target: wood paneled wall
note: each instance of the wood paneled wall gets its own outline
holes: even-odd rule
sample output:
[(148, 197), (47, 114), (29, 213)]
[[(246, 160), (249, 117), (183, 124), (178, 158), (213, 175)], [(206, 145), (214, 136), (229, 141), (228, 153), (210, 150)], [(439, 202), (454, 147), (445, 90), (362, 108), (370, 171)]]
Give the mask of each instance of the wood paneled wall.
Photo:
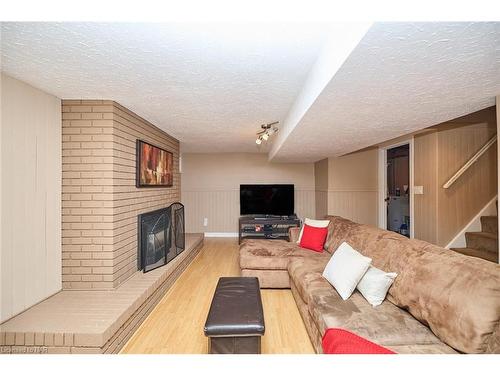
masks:
[(437, 196), (438, 184), (437, 168), (438, 164), (438, 138), (437, 131), (430, 132), (416, 135), (414, 139), (414, 186), (423, 186), (423, 194), (414, 195), (414, 234), (415, 238), (437, 244), (438, 224), (437, 220), (438, 216)]
[[(189, 154), (182, 155), (183, 170), (182, 175), (182, 201), (185, 205), (186, 213), (186, 232), (197, 232), (234, 233), (238, 231), (239, 205), (239, 184), (254, 184), (290, 183), (295, 185), (295, 211), (301, 217), (315, 217), (315, 198), (314, 167), (313, 163), (270, 163), (264, 154), (229, 153), (213, 154)], [(204, 218), (208, 218), (208, 226), (203, 225)]]
[(465, 124), (450, 122), (440, 128), (438, 135), (438, 173), (437, 177), (438, 197), (438, 232), (437, 245), (446, 246), (451, 239), (474, 218), (477, 214), (497, 193), (497, 147), (492, 147), (448, 189), (441, 188), (443, 184), (458, 170), (496, 133), (496, 120), (492, 111), (486, 111), (479, 123)]
[(6, 75), (1, 74), (1, 166), (0, 170), (1, 190), (1, 280), (0, 321), (6, 320), (55, 293), (61, 289), (61, 103), (60, 99)]

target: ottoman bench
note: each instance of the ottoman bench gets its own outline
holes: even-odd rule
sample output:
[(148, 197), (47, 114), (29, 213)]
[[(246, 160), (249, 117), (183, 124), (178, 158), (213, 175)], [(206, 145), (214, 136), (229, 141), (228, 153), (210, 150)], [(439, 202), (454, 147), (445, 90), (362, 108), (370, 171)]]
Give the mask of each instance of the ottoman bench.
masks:
[(214, 354), (259, 354), (261, 350), (261, 337), (265, 331), (264, 317), (258, 279), (254, 277), (221, 277), (218, 282), (204, 328), (204, 333), (209, 339), (209, 353)]

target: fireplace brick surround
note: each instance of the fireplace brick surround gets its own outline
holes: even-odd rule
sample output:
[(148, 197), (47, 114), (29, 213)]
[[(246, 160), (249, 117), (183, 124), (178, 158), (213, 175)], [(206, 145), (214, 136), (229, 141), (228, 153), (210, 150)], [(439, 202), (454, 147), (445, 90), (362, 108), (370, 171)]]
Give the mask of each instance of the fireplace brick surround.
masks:
[[(177, 140), (114, 101), (100, 100), (62, 100), (62, 158), (63, 162), (62, 213), (62, 273), (63, 289), (87, 290), (110, 289), (117, 287), (137, 271), (137, 214), (165, 207), (180, 200), (179, 144)], [(136, 189), (135, 177), (136, 139), (141, 139), (172, 152), (174, 165), (174, 179), (172, 188), (150, 188)]]

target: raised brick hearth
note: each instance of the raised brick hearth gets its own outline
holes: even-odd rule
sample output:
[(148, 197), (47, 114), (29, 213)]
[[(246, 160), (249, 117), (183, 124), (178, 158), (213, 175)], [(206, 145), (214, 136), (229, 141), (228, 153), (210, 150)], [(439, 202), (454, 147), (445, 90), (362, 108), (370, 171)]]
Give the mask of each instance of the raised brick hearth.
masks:
[(72, 290), (62, 291), (0, 325), (0, 353), (115, 353), (119, 351), (149, 313), (201, 249), (203, 242), (203, 234), (186, 234), (186, 250), (166, 265), (147, 273), (138, 272), (116, 289), (107, 291), (101, 290), (78, 291)]

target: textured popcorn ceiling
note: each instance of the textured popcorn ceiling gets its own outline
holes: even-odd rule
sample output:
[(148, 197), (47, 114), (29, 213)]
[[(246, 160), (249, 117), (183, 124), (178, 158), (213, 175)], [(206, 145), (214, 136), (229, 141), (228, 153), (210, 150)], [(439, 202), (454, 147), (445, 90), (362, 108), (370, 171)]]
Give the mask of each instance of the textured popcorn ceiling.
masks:
[[(1, 58), (4, 72), (64, 99), (99, 98), (115, 100), (179, 139), (183, 152), (269, 152), (270, 146), (259, 148), (254, 143), (259, 124), (276, 120), (285, 121), (304, 85), (330, 31), (325, 25), (290, 24), (239, 25), (80, 23), (2, 23)], [(271, 150), (271, 159), (278, 161), (313, 161), (350, 152), (493, 105), (495, 95), (500, 94), (500, 23), (383, 23), (373, 25), (302, 117)]]
[(2, 23), (1, 58), (4, 72), (64, 99), (99, 98), (115, 100), (179, 139), (183, 151), (210, 152), (228, 151), (267, 152), (267, 148), (257, 148), (254, 137), (261, 124), (283, 119), (289, 109), (317, 56), (323, 42), (327, 26), (320, 24), (228, 24), (224, 25), (192, 24), (53, 23)]
[(373, 25), (282, 145), (271, 150), (272, 161), (315, 161), (328, 156), (336, 156), (351, 152), (494, 105), (496, 95), (500, 94), (500, 23), (394, 23)]

